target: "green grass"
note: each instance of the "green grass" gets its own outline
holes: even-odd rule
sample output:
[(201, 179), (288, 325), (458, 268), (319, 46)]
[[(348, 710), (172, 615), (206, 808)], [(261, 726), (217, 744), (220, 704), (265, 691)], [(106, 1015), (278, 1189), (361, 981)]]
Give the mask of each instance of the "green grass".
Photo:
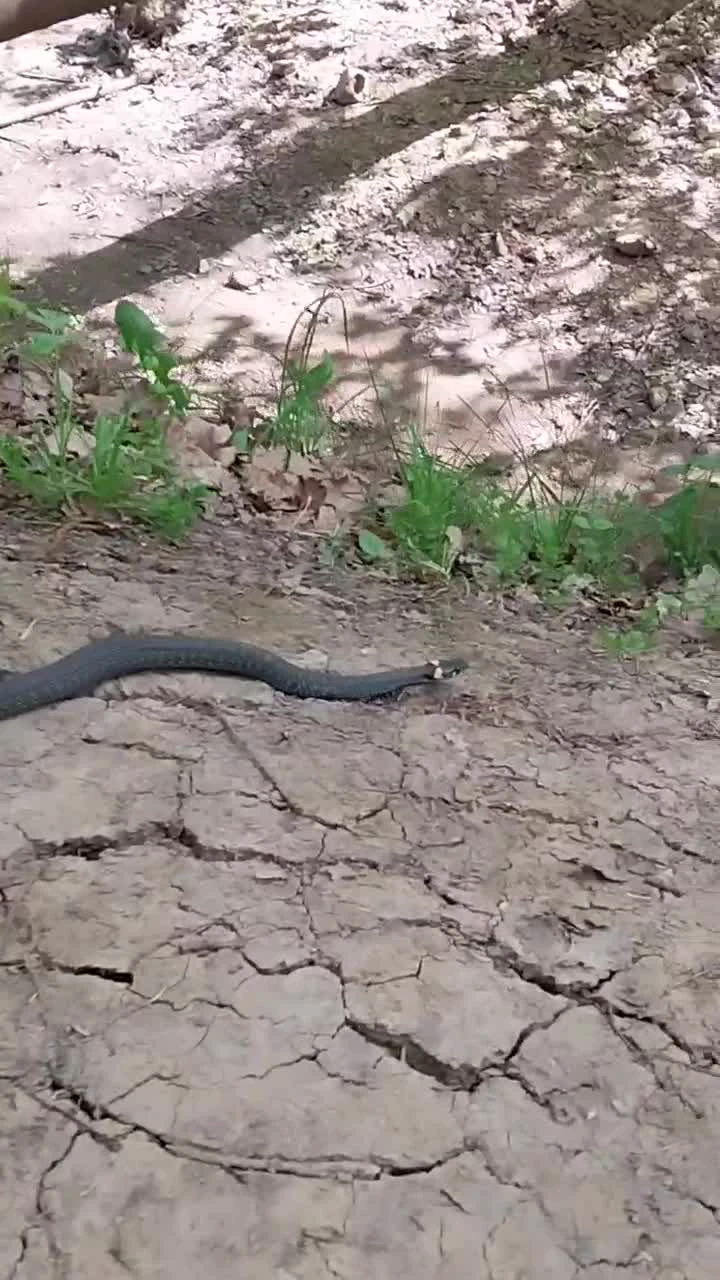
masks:
[[(668, 616), (693, 612), (709, 627), (717, 627), (720, 613), (720, 487), (710, 482), (710, 473), (720, 468), (720, 456), (699, 459), (700, 479), (691, 478), (699, 468), (668, 468), (668, 472), (684, 472), (681, 490), (654, 511), (625, 496), (606, 496), (587, 489), (567, 498), (554, 494), (527, 462), (525, 481), (513, 492), (478, 467), (448, 463), (429, 451), (417, 433), (411, 433), (407, 447), (395, 451), (404, 497), (392, 507), (378, 509), (358, 537), (359, 550), (366, 562), (393, 562), (397, 570), (416, 576), (445, 579), (460, 569), (503, 590), (530, 584), (543, 598), (560, 601), (589, 586), (607, 593), (633, 592), (638, 600), (638, 616), (629, 631), (606, 630), (601, 637), (607, 648), (625, 657), (651, 648), (659, 628)], [(674, 591), (649, 597), (642, 583), (640, 550), (648, 547)]]
[(38, 433), (29, 438), (0, 436), (0, 465), (11, 487), (46, 510), (68, 512), (76, 511), (117, 513), (147, 525), (173, 542), (182, 539), (204, 506), (205, 488), (183, 483), (175, 475), (162, 432), (154, 421), (142, 423), (124, 415), (100, 417), (96, 422), (91, 445), (85, 456), (75, 451), (87, 438), (74, 419), (71, 404), (65, 404), (58, 414), (54, 430), (48, 436)]
[(180, 541), (202, 511), (207, 492), (203, 486), (186, 483), (178, 477), (164, 436), (167, 412), (182, 416), (192, 404), (192, 392), (173, 376), (178, 362), (155, 327), (140, 309), (125, 301), (118, 304), (115, 315), (121, 345), (134, 355), (159, 406), (156, 418), (119, 413), (99, 417), (90, 433), (82, 426), (79, 406), (75, 404), (72, 380), (59, 361), (77, 335), (78, 322), (67, 313), (28, 304), (15, 295), (6, 265), (0, 273), (0, 340), (6, 350), (16, 350), (26, 363), (46, 367), (53, 389), (54, 423), (37, 425), (30, 435), (0, 435), (0, 467), (10, 487), (47, 510), (115, 513), (139, 521), (172, 541)]
[[(402, 498), (371, 511), (366, 527), (356, 530), (356, 545), (364, 561), (410, 576), (448, 581), (458, 571), (501, 591), (530, 585), (542, 598), (561, 603), (582, 589), (631, 594), (637, 604), (630, 628), (605, 628), (599, 635), (605, 649), (622, 657), (637, 656), (653, 646), (658, 631), (669, 616), (693, 614), (709, 628), (720, 629), (720, 486), (713, 483), (720, 455), (697, 456), (690, 464), (665, 469), (679, 478), (679, 490), (654, 511), (627, 496), (606, 496), (588, 487), (569, 496), (554, 493), (525, 457), (523, 482), (513, 491), (481, 467), (440, 460), (414, 430), (402, 445), (393, 440)], [(13, 289), (7, 267), (0, 264), (0, 347), (48, 370), (53, 389), (54, 423), (38, 423), (30, 434), (0, 435), (0, 468), (8, 485), (42, 507), (57, 511), (110, 512), (141, 522), (171, 540), (180, 541), (204, 509), (209, 490), (180, 478), (166, 440), (167, 423), (183, 419), (200, 400), (179, 374), (182, 362), (143, 310), (125, 299), (116, 305), (115, 320), (120, 345), (132, 355), (158, 413), (104, 415), (88, 430), (61, 359), (78, 337), (79, 322), (68, 313), (24, 302)], [(336, 374), (329, 354), (313, 355), (319, 325), (334, 295), (324, 294), (297, 317), (287, 339), (274, 409), (234, 444), (247, 455), (257, 446), (279, 446), (291, 453), (320, 454), (333, 444), (337, 425), (324, 406)], [(351, 554), (352, 537), (345, 528), (326, 541), (322, 558), (331, 565)], [(670, 590), (650, 592), (642, 585), (648, 558)]]
[[(439, 460), (414, 432), (406, 449), (397, 451), (398, 470), (405, 496), (402, 502), (380, 514), (375, 531), (408, 570), (447, 577), (460, 563), (481, 565), (503, 587), (531, 581), (546, 589), (559, 587), (567, 577), (607, 581), (611, 577), (622, 576), (622, 543), (629, 536), (630, 504), (590, 502), (585, 494), (570, 501), (557, 501), (538, 478), (532, 476), (514, 493), (480, 468)], [(635, 524), (641, 519), (640, 513), (633, 513)]]
[[(78, 335), (79, 322), (69, 313), (33, 305), (17, 295), (6, 263), (0, 265), (0, 346), (16, 352), (26, 364), (42, 366), (50, 373), (54, 388), (54, 425), (38, 424), (31, 434), (0, 435), (0, 468), (9, 486), (47, 509), (67, 511), (86, 509), (116, 513), (144, 523), (171, 540), (180, 540), (203, 510), (208, 491), (203, 486), (184, 483), (178, 477), (164, 436), (168, 421), (182, 419), (199, 404), (199, 396), (180, 376), (182, 362), (153, 321), (134, 303), (121, 299), (113, 314), (120, 346), (132, 356), (158, 413), (154, 416), (111, 415), (100, 418), (89, 433), (81, 426), (81, 406), (75, 406), (72, 381), (62, 367), (61, 359)], [(336, 373), (327, 352), (315, 360), (313, 353), (318, 327), (334, 295), (326, 293), (297, 316), (288, 336), (274, 408), (251, 433), (240, 431), (232, 441), (239, 453), (249, 454), (255, 446), (281, 446), (290, 453), (319, 454), (330, 445), (335, 424), (323, 405)], [(348, 320), (343, 307), (346, 342)]]
[[(61, 359), (78, 335), (79, 322), (68, 313), (26, 303), (13, 287), (7, 262), (0, 265), (0, 344), (6, 352), (15, 351), (26, 364), (41, 365), (50, 373), (54, 388), (54, 425), (39, 424), (30, 434), (0, 435), (0, 469), (10, 487), (48, 509), (68, 511), (78, 508), (117, 513), (145, 523), (169, 539), (180, 540), (202, 511), (208, 491), (201, 486), (184, 483), (178, 478), (164, 437), (168, 421), (181, 419), (200, 402), (196, 393), (180, 376), (181, 361), (153, 321), (130, 300), (119, 301), (114, 316), (120, 346), (131, 355), (157, 409), (157, 416), (114, 415), (100, 418), (89, 433), (81, 425), (81, 407), (74, 404), (72, 381), (62, 367)], [(240, 453), (249, 453), (256, 445), (284, 447), (290, 453), (315, 454), (323, 452), (331, 442), (334, 424), (323, 404), (336, 373), (327, 352), (315, 360), (313, 353), (318, 327), (333, 295), (325, 294), (298, 316), (288, 336), (274, 408), (251, 433), (241, 431), (233, 442)], [(346, 339), (348, 319), (343, 310)]]
[[(312, 357), (318, 329), (332, 301), (338, 302), (342, 311), (345, 340), (349, 344), (347, 315), (342, 300), (329, 292), (325, 292), (298, 315), (290, 330), (283, 355), (280, 378), (274, 410), (260, 423), (255, 442), (267, 447), (280, 446), (291, 452), (312, 456), (323, 452), (331, 445), (335, 423), (325, 407), (324, 400), (335, 379), (334, 364), (326, 351), (317, 361)], [(300, 343), (295, 343), (300, 333)]]

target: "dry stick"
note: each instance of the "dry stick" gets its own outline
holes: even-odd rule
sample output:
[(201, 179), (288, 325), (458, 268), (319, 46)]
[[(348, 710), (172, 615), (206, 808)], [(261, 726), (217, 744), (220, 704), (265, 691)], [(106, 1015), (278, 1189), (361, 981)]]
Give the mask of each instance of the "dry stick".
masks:
[(6, 116), (0, 116), (0, 131), (12, 125), (24, 122), (80, 104), (111, 96), (138, 86), (150, 84), (155, 77), (155, 73), (147, 71), (119, 80), (114, 80), (108, 83), (100, 82), (93, 86), (87, 87), (56, 96), (43, 102), (24, 108)]

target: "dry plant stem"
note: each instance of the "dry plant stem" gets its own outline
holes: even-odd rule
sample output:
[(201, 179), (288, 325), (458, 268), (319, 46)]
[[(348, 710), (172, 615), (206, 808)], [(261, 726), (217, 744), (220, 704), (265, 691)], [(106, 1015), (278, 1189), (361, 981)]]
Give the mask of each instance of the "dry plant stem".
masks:
[(113, 80), (107, 83), (99, 82), (94, 85), (59, 95), (45, 101), (19, 110), (0, 118), (0, 131), (12, 125), (28, 121), (38, 117), (61, 111), (72, 106), (112, 96), (140, 85), (149, 84), (154, 77), (150, 71), (130, 76), (121, 80)]

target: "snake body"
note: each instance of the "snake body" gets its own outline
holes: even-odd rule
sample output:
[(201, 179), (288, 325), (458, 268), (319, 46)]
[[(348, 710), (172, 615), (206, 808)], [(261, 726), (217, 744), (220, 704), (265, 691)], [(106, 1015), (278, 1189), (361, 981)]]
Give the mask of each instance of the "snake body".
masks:
[(331, 700), (367, 701), (395, 695), (405, 688), (452, 676), (465, 669), (466, 663), (461, 658), (356, 675), (304, 668), (287, 661), (271, 651), (247, 643), (178, 636), (116, 634), (88, 644), (58, 660), (26, 672), (0, 671), (0, 720), (10, 719), (35, 709), (93, 694), (102, 683), (142, 672), (194, 671), (219, 673), (262, 682), (283, 693), (299, 698)]

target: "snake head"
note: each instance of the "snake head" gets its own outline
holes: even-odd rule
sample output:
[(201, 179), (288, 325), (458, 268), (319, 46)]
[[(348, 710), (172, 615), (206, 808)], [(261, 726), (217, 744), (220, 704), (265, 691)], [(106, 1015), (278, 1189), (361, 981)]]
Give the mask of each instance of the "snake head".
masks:
[(459, 657), (446, 660), (432, 659), (428, 664), (428, 678), (435, 680), (442, 680), (454, 677), (466, 670), (468, 666), (468, 662), (464, 659)]

